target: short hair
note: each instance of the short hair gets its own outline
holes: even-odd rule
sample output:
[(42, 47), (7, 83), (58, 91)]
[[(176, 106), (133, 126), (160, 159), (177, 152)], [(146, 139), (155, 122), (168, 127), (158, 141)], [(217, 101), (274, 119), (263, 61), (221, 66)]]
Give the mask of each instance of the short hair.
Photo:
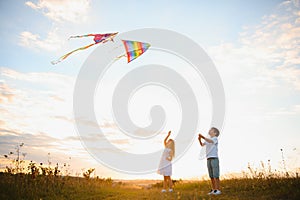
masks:
[(214, 127), (212, 127), (211, 130), (213, 130), (217, 137), (218, 137), (220, 133), (218, 129)]

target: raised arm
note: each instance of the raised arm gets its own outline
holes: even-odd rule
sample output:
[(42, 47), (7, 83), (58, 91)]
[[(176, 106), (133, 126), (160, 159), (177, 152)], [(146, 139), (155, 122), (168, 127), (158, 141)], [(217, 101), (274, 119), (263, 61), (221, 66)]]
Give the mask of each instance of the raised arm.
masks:
[(164, 140), (164, 144), (166, 147), (167, 141), (171, 133), (171, 131), (169, 131), (168, 134)]
[(210, 143), (214, 143), (212, 142), (214, 141), (209, 138), (205, 137), (201, 134), (200, 133), (198, 138), (199, 140), (201, 146), (204, 146), (202, 145), (201, 145), (202, 141), (201, 143), (201, 138), (203, 138), (206, 142)]
[(199, 142), (201, 146), (204, 146), (204, 144), (203, 144), (201, 139), (204, 137), (200, 134), (199, 133), (198, 138)]

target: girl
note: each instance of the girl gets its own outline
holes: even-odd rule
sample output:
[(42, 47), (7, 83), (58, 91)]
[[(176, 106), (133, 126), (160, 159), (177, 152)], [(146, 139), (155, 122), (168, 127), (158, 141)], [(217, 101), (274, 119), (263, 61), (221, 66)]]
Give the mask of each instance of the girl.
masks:
[(167, 136), (164, 140), (164, 144), (165, 148), (161, 158), (158, 170), (158, 174), (163, 175), (164, 177), (163, 188), (162, 192), (166, 192), (167, 187), (169, 188), (169, 192), (173, 192), (172, 186), (173, 187), (171, 178), (172, 172), (172, 164), (171, 162), (175, 154), (175, 145), (174, 140), (170, 139), (168, 140), (169, 137), (171, 133), (171, 131), (169, 131)]

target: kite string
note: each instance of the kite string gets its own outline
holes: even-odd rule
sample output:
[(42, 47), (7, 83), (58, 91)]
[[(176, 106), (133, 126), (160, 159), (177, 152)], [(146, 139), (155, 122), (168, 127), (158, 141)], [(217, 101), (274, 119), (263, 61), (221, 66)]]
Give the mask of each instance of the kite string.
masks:
[(126, 54), (124, 54), (122, 55), (118, 56), (115, 58), (115, 62), (116, 61), (123, 57), (127, 57)]
[[(117, 49), (124, 46), (123, 45), (122, 43), (121, 45), (119, 45), (115, 47), (111, 50), (109, 51), (112, 52)], [(122, 54), (124, 55), (117, 56), (114, 61), (116, 61), (123, 57), (127, 57), (126, 54)]]

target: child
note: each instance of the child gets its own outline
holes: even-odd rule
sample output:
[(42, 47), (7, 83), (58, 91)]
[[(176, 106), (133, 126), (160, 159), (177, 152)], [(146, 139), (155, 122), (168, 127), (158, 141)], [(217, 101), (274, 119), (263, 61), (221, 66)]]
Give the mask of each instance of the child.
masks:
[[(207, 145), (206, 146), (206, 150), (207, 166), (209, 175), (211, 179), (212, 189), (208, 194), (210, 195), (212, 194), (217, 195), (221, 194), (220, 187), (219, 172), (219, 168), (218, 149), (218, 142), (219, 130), (216, 128), (212, 127), (209, 132), (210, 139), (205, 137), (201, 134), (200, 133), (198, 139), (199, 141), (201, 146)], [(203, 143), (201, 139), (205, 139)]]
[(166, 192), (167, 187), (169, 188), (169, 192), (173, 192), (171, 176), (172, 174), (172, 165), (171, 161), (173, 158), (175, 154), (175, 145), (174, 140), (170, 139), (168, 140), (169, 137), (171, 133), (171, 131), (169, 131), (167, 136), (164, 140), (164, 144), (165, 148), (161, 158), (158, 170), (158, 174), (163, 175), (164, 177), (163, 188), (162, 192)]

